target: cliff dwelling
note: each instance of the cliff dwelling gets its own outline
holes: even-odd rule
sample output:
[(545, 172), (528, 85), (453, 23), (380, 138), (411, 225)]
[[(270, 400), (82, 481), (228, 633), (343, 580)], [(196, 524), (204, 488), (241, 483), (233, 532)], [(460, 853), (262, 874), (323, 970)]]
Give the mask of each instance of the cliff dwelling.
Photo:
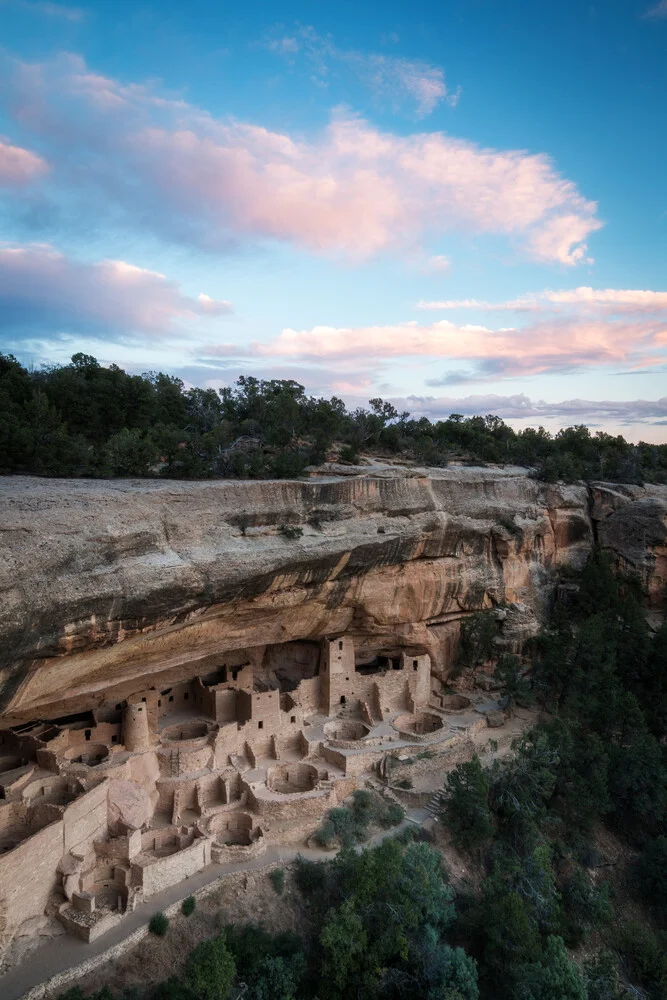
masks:
[[(261, 854), (268, 842), (303, 843), (326, 811), (345, 799), (364, 776), (378, 768), (385, 757), (405, 747), (451, 741), (462, 730), (459, 717), (455, 733), (427, 653), (411, 650), (355, 657), (354, 639), (344, 634), (317, 642), (291, 642), (228, 655), (209, 675), (136, 691), (108, 691), (98, 696), (94, 707), (60, 718), (20, 724), (0, 732), (0, 920), (5, 943), (25, 921), (46, 913), (58, 918), (67, 931), (90, 942), (146, 899), (212, 864), (244, 860)], [(463, 697), (456, 710), (471, 704)], [(480, 716), (470, 725), (484, 725)]]

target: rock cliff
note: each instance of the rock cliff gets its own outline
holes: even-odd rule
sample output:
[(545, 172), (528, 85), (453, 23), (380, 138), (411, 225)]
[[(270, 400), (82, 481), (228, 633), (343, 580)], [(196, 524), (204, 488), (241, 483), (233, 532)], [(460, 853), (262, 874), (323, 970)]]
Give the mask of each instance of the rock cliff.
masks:
[[(44, 480), (18, 477), (0, 479), (0, 720), (4, 725), (92, 708), (106, 692), (203, 674), (220, 663), (221, 654), (239, 650), (239, 656), (269, 645), (345, 632), (352, 634), (358, 649), (418, 648), (431, 654), (436, 672), (447, 673), (460, 617), (483, 607), (510, 605), (503, 627), (510, 643), (536, 631), (549, 603), (560, 566), (582, 566), (596, 538), (626, 567), (640, 574), (652, 602), (658, 603), (667, 578), (667, 487), (626, 487), (604, 484), (549, 485), (532, 480), (522, 469), (376, 470), (357, 475), (320, 477), (307, 481), (228, 481), (200, 482)], [(301, 528), (302, 534), (284, 531), (287, 524)]]

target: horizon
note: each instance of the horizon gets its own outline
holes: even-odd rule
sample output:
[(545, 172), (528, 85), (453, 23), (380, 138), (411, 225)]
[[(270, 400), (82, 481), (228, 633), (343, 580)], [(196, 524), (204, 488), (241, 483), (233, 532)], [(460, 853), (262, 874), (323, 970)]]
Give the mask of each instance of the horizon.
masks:
[(418, 21), (405, 3), (314, 8), (302, 2), (250, 4), (228, 16), (209, 0), (112, 3), (108, 0), (70, 4), (0, 0), (0, 196), (4, 235), (0, 245), (0, 349), (27, 364), (61, 364), (80, 351), (136, 374), (157, 368), (202, 388), (231, 386), (241, 374), (298, 381), (312, 396), (339, 396), (352, 408), (379, 396), (417, 418), (494, 413), (516, 429), (541, 425), (551, 432), (577, 424), (651, 444), (667, 442), (667, 222), (666, 133), (658, 127), (667, 94), (667, 3), (648, 0), (583, 5), (569, 0), (551, 12), (522, 0), (508, 11), (498, 0), (460, 0), (423, 6)]

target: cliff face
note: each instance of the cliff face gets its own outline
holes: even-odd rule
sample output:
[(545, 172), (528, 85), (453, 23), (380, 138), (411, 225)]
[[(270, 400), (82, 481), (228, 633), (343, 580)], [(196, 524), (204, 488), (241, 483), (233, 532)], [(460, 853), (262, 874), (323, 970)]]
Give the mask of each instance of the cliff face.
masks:
[[(597, 536), (628, 567), (638, 571), (655, 600), (666, 579), (667, 488), (545, 485), (530, 479), (522, 470), (446, 469), (424, 475), (402, 472), (295, 482), (244, 482), (60, 481), (23, 478), (0, 478), (0, 722), (7, 724), (39, 717), (48, 718), (93, 707), (111, 690), (119, 692), (206, 673), (232, 650), (244, 655), (264, 646), (349, 631), (360, 650), (416, 647), (431, 653), (436, 671), (446, 674), (461, 615), (496, 604), (513, 604), (503, 626), (510, 641), (535, 632), (548, 605), (560, 565), (582, 566)], [(287, 523), (300, 526), (304, 534), (291, 540), (280, 528)]]

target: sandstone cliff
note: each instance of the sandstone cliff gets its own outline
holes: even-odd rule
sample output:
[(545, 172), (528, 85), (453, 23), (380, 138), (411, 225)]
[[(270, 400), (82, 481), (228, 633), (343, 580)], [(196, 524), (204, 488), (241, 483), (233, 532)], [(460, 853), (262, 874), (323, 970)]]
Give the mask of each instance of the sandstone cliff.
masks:
[[(503, 627), (515, 641), (537, 629), (549, 603), (560, 565), (582, 565), (597, 537), (626, 567), (638, 572), (655, 603), (667, 580), (667, 487), (615, 487), (603, 484), (549, 485), (530, 479), (524, 470), (450, 469), (421, 473), (372, 469), (364, 475), (296, 481), (190, 482), (46, 480), (19, 477), (0, 479), (0, 719), (5, 724), (92, 708), (105, 692), (156, 682), (205, 673), (220, 661), (221, 654), (342, 632), (353, 633), (358, 648), (419, 648), (431, 653), (436, 671), (446, 674), (461, 616), (483, 607), (513, 605)], [(288, 538), (280, 528), (288, 523), (300, 526), (302, 537)]]

